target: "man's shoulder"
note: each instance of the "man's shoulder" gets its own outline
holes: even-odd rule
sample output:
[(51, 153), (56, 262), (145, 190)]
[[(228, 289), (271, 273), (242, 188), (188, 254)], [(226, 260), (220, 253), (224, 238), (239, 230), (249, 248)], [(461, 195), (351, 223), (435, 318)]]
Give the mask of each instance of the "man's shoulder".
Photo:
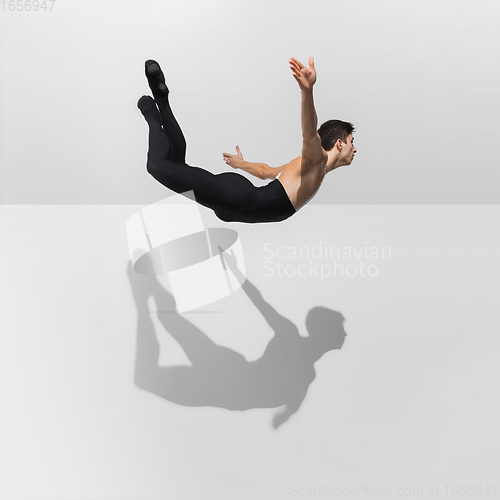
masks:
[(321, 162), (326, 154), (327, 157), (326, 152), (322, 146), (321, 138), (317, 132), (315, 136), (307, 137), (303, 137), (302, 157), (308, 161), (317, 162)]
[(328, 155), (326, 151), (321, 147), (321, 152), (316, 156), (312, 156), (302, 155), (300, 162), (300, 176), (309, 175), (323, 175), (325, 167), (327, 163), (328, 159)]

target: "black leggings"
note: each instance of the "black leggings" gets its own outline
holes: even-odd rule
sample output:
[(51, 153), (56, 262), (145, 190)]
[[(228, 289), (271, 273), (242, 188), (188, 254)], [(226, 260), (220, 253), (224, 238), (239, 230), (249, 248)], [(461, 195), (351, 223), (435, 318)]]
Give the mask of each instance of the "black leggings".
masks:
[(184, 193), (192, 190), (198, 203), (213, 210), (218, 218), (226, 222), (236, 222), (255, 223), (284, 221), (296, 212), (281, 182), (277, 179), (262, 187), (256, 187), (245, 177), (237, 173), (229, 172), (214, 174), (199, 167), (192, 166), (185, 164), (186, 141), (169, 105), (168, 95), (155, 95), (155, 100), (160, 111), (159, 115), (155, 106), (142, 107), (141, 110), (149, 125), (149, 149), (147, 163), (147, 171), (160, 183), (177, 193)]

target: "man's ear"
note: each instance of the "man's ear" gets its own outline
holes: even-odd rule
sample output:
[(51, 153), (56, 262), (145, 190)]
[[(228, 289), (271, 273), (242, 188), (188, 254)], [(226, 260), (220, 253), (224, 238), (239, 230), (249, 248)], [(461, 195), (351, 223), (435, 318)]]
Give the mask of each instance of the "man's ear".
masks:
[(342, 147), (341, 140), (342, 139), (338, 139), (335, 144), (339, 152), (341, 152)]

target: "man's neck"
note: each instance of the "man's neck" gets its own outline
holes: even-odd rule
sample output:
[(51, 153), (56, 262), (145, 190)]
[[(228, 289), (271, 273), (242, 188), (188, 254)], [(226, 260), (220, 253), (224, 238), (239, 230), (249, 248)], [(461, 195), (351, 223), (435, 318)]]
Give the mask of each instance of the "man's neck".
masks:
[(328, 173), (333, 170), (340, 167), (341, 165), (338, 164), (338, 157), (336, 154), (333, 158), (329, 156), (329, 160), (326, 167), (326, 173)]

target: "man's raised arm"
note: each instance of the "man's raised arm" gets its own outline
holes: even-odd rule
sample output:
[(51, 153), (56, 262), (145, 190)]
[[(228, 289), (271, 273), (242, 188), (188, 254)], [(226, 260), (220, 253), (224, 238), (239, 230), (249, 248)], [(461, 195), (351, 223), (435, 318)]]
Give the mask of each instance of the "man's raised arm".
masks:
[(309, 56), (309, 68), (294, 58), (290, 58), (289, 63), (294, 77), (298, 83), (301, 93), (302, 98), (301, 109), (301, 118), (303, 141), (303, 149), (302, 154), (306, 159), (314, 161), (320, 160), (324, 154), (319, 135), (317, 132), (317, 116), (313, 99), (313, 87), (316, 81), (316, 71), (314, 65), (314, 58)]

